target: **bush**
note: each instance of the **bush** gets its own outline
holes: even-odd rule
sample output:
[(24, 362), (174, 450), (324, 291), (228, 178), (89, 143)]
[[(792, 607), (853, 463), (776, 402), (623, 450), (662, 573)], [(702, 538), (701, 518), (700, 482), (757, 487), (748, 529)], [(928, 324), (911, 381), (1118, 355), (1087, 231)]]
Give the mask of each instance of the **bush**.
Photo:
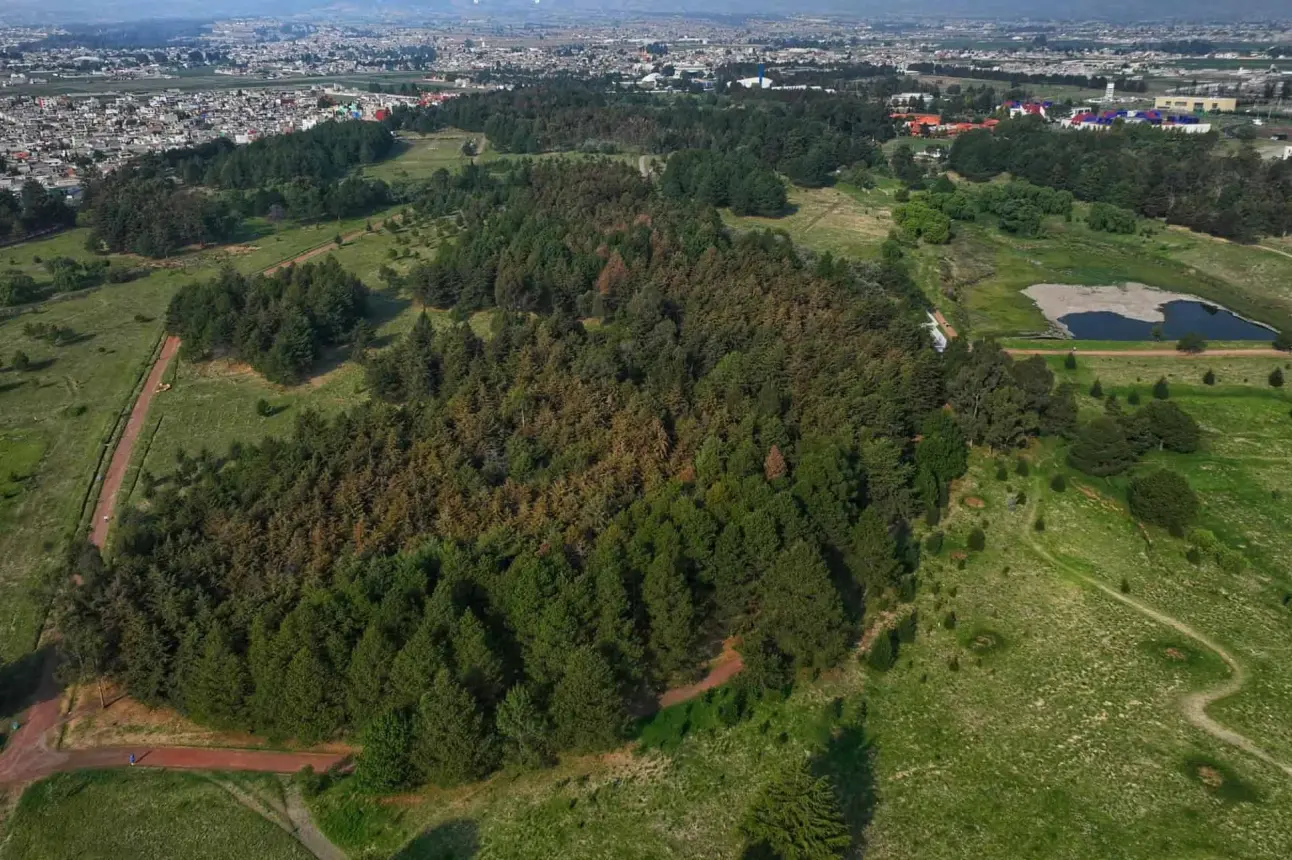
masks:
[(1127, 397), (1127, 402), (1129, 405), (1136, 406), (1140, 404), (1140, 396), (1137, 391), (1133, 390)]
[(970, 550), (977, 551), (981, 551), (985, 549), (985, 533), (982, 528), (975, 527), (970, 533), (968, 539), (968, 546)]
[(1199, 508), (1198, 499), (1185, 478), (1177, 473), (1164, 469), (1158, 470), (1133, 478), (1128, 491), (1128, 500), (1132, 514), (1140, 520), (1168, 528), (1181, 528), (1189, 524), (1197, 515)]
[(29, 368), (31, 363), (27, 354), (21, 350), (17, 350), (13, 355), (11, 362), (13, 369), (19, 371), (25, 371)]
[(1089, 390), (1089, 396), (1096, 399), (1101, 399), (1103, 396), (1103, 392), (1100, 380), (1096, 379), (1095, 381)]
[(1020, 458), (1017, 462), (1016, 465), (1015, 471), (1017, 475), (1025, 477), (1029, 475), (1029, 466), (1026, 460)]
[(1276, 367), (1269, 375), (1268, 379), (1269, 385), (1275, 388), (1281, 388), (1284, 383), (1284, 375), (1282, 369)]
[(272, 413), (272, 407), (266, 399), (262, 398), (257, 400), (255, 407), (256, 414), (262, 417), (269, 417)]
[(1203, 383), (1209, 386), (1214, 385), (1216, 381), (1216, 377), (1214, 373), (1211, 369), (1208, 369), (1202, 379)]
[(1292, 351), (1292, 334), (1285, 332), (1279, 332), (1275, 337), (1272, 343), (1274, 349), (1285, 351)]
[(1200, 333), (1192, 332), (1188, 332), (1178, 340), (1176, 347), (1178, 351), (1195, 354), (1203, 352), (1206, 348), (1206, 341)]
[(1045, 531), (1045, 523), (1043, 517), (1039, 517), (1035, 520), (1033, 528), (1037, 532), (1041, 532)]
[(956, 614), (954, 611), (948, 611), (944, 616), (942, 622), (943, 628), (947, 630), (954, 630), (956, 627), (958, 622)]
[(1065, 369), (1072, 370), (1077, 369), (1077, 362), (1075, 353), (1070, 351), (1065, 357), (1064, 364)]
[(895, 663), (897, 656), (897, 650), (892, 632), (887, 629), (877, 634), (871, 646), (867, 659), (868, 665), (878, 671), (887, 671)]
[(925, 550), (931, 554), (936, 555), (941, 551), (944, 540), (944, 534), (940, 531), (935, 531), (926, 537), (924, 544)]
[(1185, 554), (1187, 560), (1194, 565), (1200, 565), (1202, 558), (1201, 553), (1197, 547), (1190, 547)]
[(918, 627), (918, 612), (913, 610), (902, 619), (898, 624), (896, 628), (896, 635), (899, 642), (908, 644), (914, 642)]
[(1066, 478), (1061, 474), (1055, 474), (1050, 482), (1050, 489), (1056, 492), (1062, 492), (1066, 490)]
[(995, 475), (996, 480), (1001, 481), (1006, 480), (1008, 475), (1007, 469), (1004, 463), (998, 463), (996, 468)]
[(1129, 594), (1131, 590), (1129, 582), (1127, 578), (1123, 576), (1120, 583), (1120, 589), (1121, 593), (1125, 594)]
[(1152, 391), (1153, 397), (1158, 400), (1166, 400), (1170, 397), (1169, 387), (1165, 377), (1160, 377), (1158, 381), (1154, 384)]

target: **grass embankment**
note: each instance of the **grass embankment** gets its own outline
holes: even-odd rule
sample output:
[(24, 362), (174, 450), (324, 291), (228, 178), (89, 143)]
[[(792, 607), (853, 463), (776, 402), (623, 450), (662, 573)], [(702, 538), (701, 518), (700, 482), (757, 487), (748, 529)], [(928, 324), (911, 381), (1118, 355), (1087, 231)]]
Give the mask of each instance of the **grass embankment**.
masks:
[[(239, 802), (229, 791), (200, 774), (139, 770), (87, 771), (56, 775), (28, 787), (7, 823), (5, 841), (0, 846), (0, 858), (16, 860), (117, 860), (122, 857), (143, 860), (244, 860), (306, 860), (311, 856), (291, 835)], [(282, 796), (282, 786), (272, 777), (238, 775), (225, 778), (243, 795)]]

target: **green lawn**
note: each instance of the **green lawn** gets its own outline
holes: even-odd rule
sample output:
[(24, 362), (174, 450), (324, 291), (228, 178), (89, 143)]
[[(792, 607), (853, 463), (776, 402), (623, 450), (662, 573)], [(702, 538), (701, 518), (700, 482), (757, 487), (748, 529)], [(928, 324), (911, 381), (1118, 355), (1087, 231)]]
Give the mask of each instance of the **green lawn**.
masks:
[(892, 225), (890, 214), (895, 186), (863, 190), (844, 185), (815, 189), (805, 189), (790, 185), (788, 189), (789, 210), (784, 216), (773, 218), (736, 216), (728, 210), (722, 210), (725, 223), (738, 230), (755, 229), (785, 230), (798, 245), (818, 251), (858, 259), (872, 259), (877, 257), (879, 247)]
[[(80, 771), (54, 776), (28, 787), (6, 825), (6, 838), (0, 845), (0, 858), (7, 860), (181, 860), (306, 860), (311, 856), (291, 835), (243, 805), (221, 786), (199, 774), (140, 770)], [(237, 776), (238, 788), (249, 793), (282, 794), (276, 778)]]
[(438, 169), (456, 170), (473, 160), (462, 153), (462, 145), (469, 140), (474, 141), (478, 151), (482, 156), (487, 154), (488, 150), (484, 135), (454, 130), (424, 135), (406, 132), (401, 134), (395, 155), (377, 164), (364, 167), (361, 172), (364, 176), (388, 181), (429, 179)]

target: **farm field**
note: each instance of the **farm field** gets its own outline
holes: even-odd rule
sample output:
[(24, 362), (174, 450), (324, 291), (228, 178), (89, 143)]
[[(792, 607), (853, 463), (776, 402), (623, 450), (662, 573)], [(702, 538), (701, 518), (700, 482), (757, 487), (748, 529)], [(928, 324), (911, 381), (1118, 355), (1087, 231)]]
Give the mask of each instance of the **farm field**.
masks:
[(222, 775), (216, 779), (199, 774), (141, 770), (85, 771), (56, 775), (33, 785), (25, 792), (8, 821), (0, 855), (5, 860), (111, 860), (128, 857), (143, 860), (220, 860), (255, 857), (259, 860), (307, 860), (312, 856), (290, 834), (241, 803), (232, 790), (254, 803), (281, 802), (283, 790), (276, 778), (245, 775)]

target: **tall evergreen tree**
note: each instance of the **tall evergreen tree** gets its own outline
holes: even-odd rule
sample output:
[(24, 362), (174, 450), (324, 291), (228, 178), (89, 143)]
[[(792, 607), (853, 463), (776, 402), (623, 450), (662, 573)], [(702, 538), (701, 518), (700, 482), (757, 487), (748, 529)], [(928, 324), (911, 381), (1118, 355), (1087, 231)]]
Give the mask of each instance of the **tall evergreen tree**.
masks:
[(450, 786), (484, 776), (495, 764), (494, 736), (488, 728), (478, 703), (468, 690), (454, 679), (447, 669), (441, 669), (419, 703), (414, 729), (412, 759), (425, 780), (441, 786)]
[(627, 726), (627, 715), (611, 667), (595, 649), (585, 646), (573, 651), (563, 676), (552, 693), (551, 715), (555, 724), (556, 737), (561, 747), (583, 752), (588, 752), (610, 748), (621, 741)]
[(756, 857), (760, 852), (784, 860), (841, 860), (852, 842), (834, 790), (826, 779), (812, 775), (806, 761), (801, 759), (790, 764), (760, 791), (741, 820), (740, 829)]
[(825, 667), (840, 659), (846, 650), (847, 626), (840, 597), (817, 550), (805, 541), (798, 541), (779, 553), (760, 583), (760, 610), (757, 625), (774, 640), (781, 651), (791, 656), (798, 666)]

